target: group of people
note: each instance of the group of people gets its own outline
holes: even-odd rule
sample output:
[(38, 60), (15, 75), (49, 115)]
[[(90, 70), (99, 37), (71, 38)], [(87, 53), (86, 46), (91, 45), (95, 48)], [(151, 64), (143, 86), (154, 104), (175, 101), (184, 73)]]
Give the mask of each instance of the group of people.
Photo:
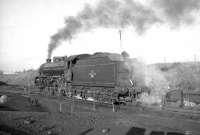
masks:
[(71, 84), (73, 75), (71, 69), (69, 68), (64, 71), (64, 74), (58, 76), (42, 75), (36, 77), (35, 80), (35, 85), (41, 90), (40, 92), (50, 93), (48, 94), (51, 95), (66, 95), (70, 89)]

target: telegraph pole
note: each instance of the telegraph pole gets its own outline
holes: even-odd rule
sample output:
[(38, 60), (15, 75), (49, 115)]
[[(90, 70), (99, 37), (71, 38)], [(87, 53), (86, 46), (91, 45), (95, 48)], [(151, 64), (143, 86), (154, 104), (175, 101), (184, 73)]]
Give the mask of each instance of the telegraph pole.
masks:
[(120, 51), (122, 51), (122, 30), (119, 30), (120, 40)]

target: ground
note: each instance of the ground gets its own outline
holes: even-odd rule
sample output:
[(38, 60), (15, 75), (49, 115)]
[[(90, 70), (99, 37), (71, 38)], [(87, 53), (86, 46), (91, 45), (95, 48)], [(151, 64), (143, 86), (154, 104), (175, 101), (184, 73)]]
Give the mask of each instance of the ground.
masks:
[(200, 134), (200, 117), (199, 113), (192, 115), (184, 114), (177, 112), (171, 112), (164, 110), (148, 108), (143, 107), (136, 105), (129, 109), (121, 107), (117, 112), (113, 112), (112, 107), (98, 107), (97, 105), (95, 111), (92, 105), (87, 105), (79, 104), (74, 102), (73, 107), (71, 102), (63, 101), (62, 99), (50, 98), (46, 98), (39, 95), (37, 99), (39, 100), (37, 105), (31, 103), (31, 98), (24, 95), (24, 91), (23, 87), (15, 86), (0, 86), (0, 95), (4, 94), (8, 96), (8, 102), (4, 104), (0, 104), (0, 134), (11, 135), (144, 135), (177, 135), (186, 133), (192, 133), (198, 135)]

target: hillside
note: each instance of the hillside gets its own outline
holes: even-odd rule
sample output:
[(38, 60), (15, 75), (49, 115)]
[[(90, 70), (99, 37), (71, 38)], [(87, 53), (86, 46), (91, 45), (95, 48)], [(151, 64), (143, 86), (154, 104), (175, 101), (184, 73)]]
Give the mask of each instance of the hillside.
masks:
[(185, 90), (200, 90), (200, 62), (195, 62), (197, 63), (192, 62), (189, 62), (185, 63), (172, 63), (160, 64), (156, 64), (156, 65), (160, 71), (161, 71), (168, 82), (171, 88), (179, 88)]
[(30, 69), (32, 70), (27, 70), (22, 72), (18, 72), (14, 74), (8, 74), (0, 75), (0, 81), (3, 82), (8, 83), (6, 84), (18, 85), (29, 86), (33, 86), (34, 84), (34, 78), (38, 75), (38, 71), (36, 70), (34, 70)]

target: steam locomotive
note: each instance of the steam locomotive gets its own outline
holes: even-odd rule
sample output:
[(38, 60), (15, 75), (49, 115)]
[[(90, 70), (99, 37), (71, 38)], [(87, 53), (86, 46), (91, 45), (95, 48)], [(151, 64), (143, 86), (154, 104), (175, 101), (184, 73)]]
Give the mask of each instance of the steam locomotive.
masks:
[(120, 102), (124, 101), (126, 102), (134, 100), (136, 96), (144, 90), (141, 89), (145, 87), (144, 82), (144, 75), (140, 72), (136, 72), (136, 65), (141, 64), (135, 59), (129, 58), (128, 53), (124, 52), (120, 54), (114, 53), (107, 53), (97, 52), (92, 55), (88, 54), (73, 55), (73, 56), (54, 57), (51, 63), (51, 59), (47, 59), (47, 62), (41, 65), (39, 69), (39, 75), (35, 79), (35, 84), (41, 91), (43, 93), (60, 96), (75, 97), (80, 99), (96, 101), (101, 102)]

